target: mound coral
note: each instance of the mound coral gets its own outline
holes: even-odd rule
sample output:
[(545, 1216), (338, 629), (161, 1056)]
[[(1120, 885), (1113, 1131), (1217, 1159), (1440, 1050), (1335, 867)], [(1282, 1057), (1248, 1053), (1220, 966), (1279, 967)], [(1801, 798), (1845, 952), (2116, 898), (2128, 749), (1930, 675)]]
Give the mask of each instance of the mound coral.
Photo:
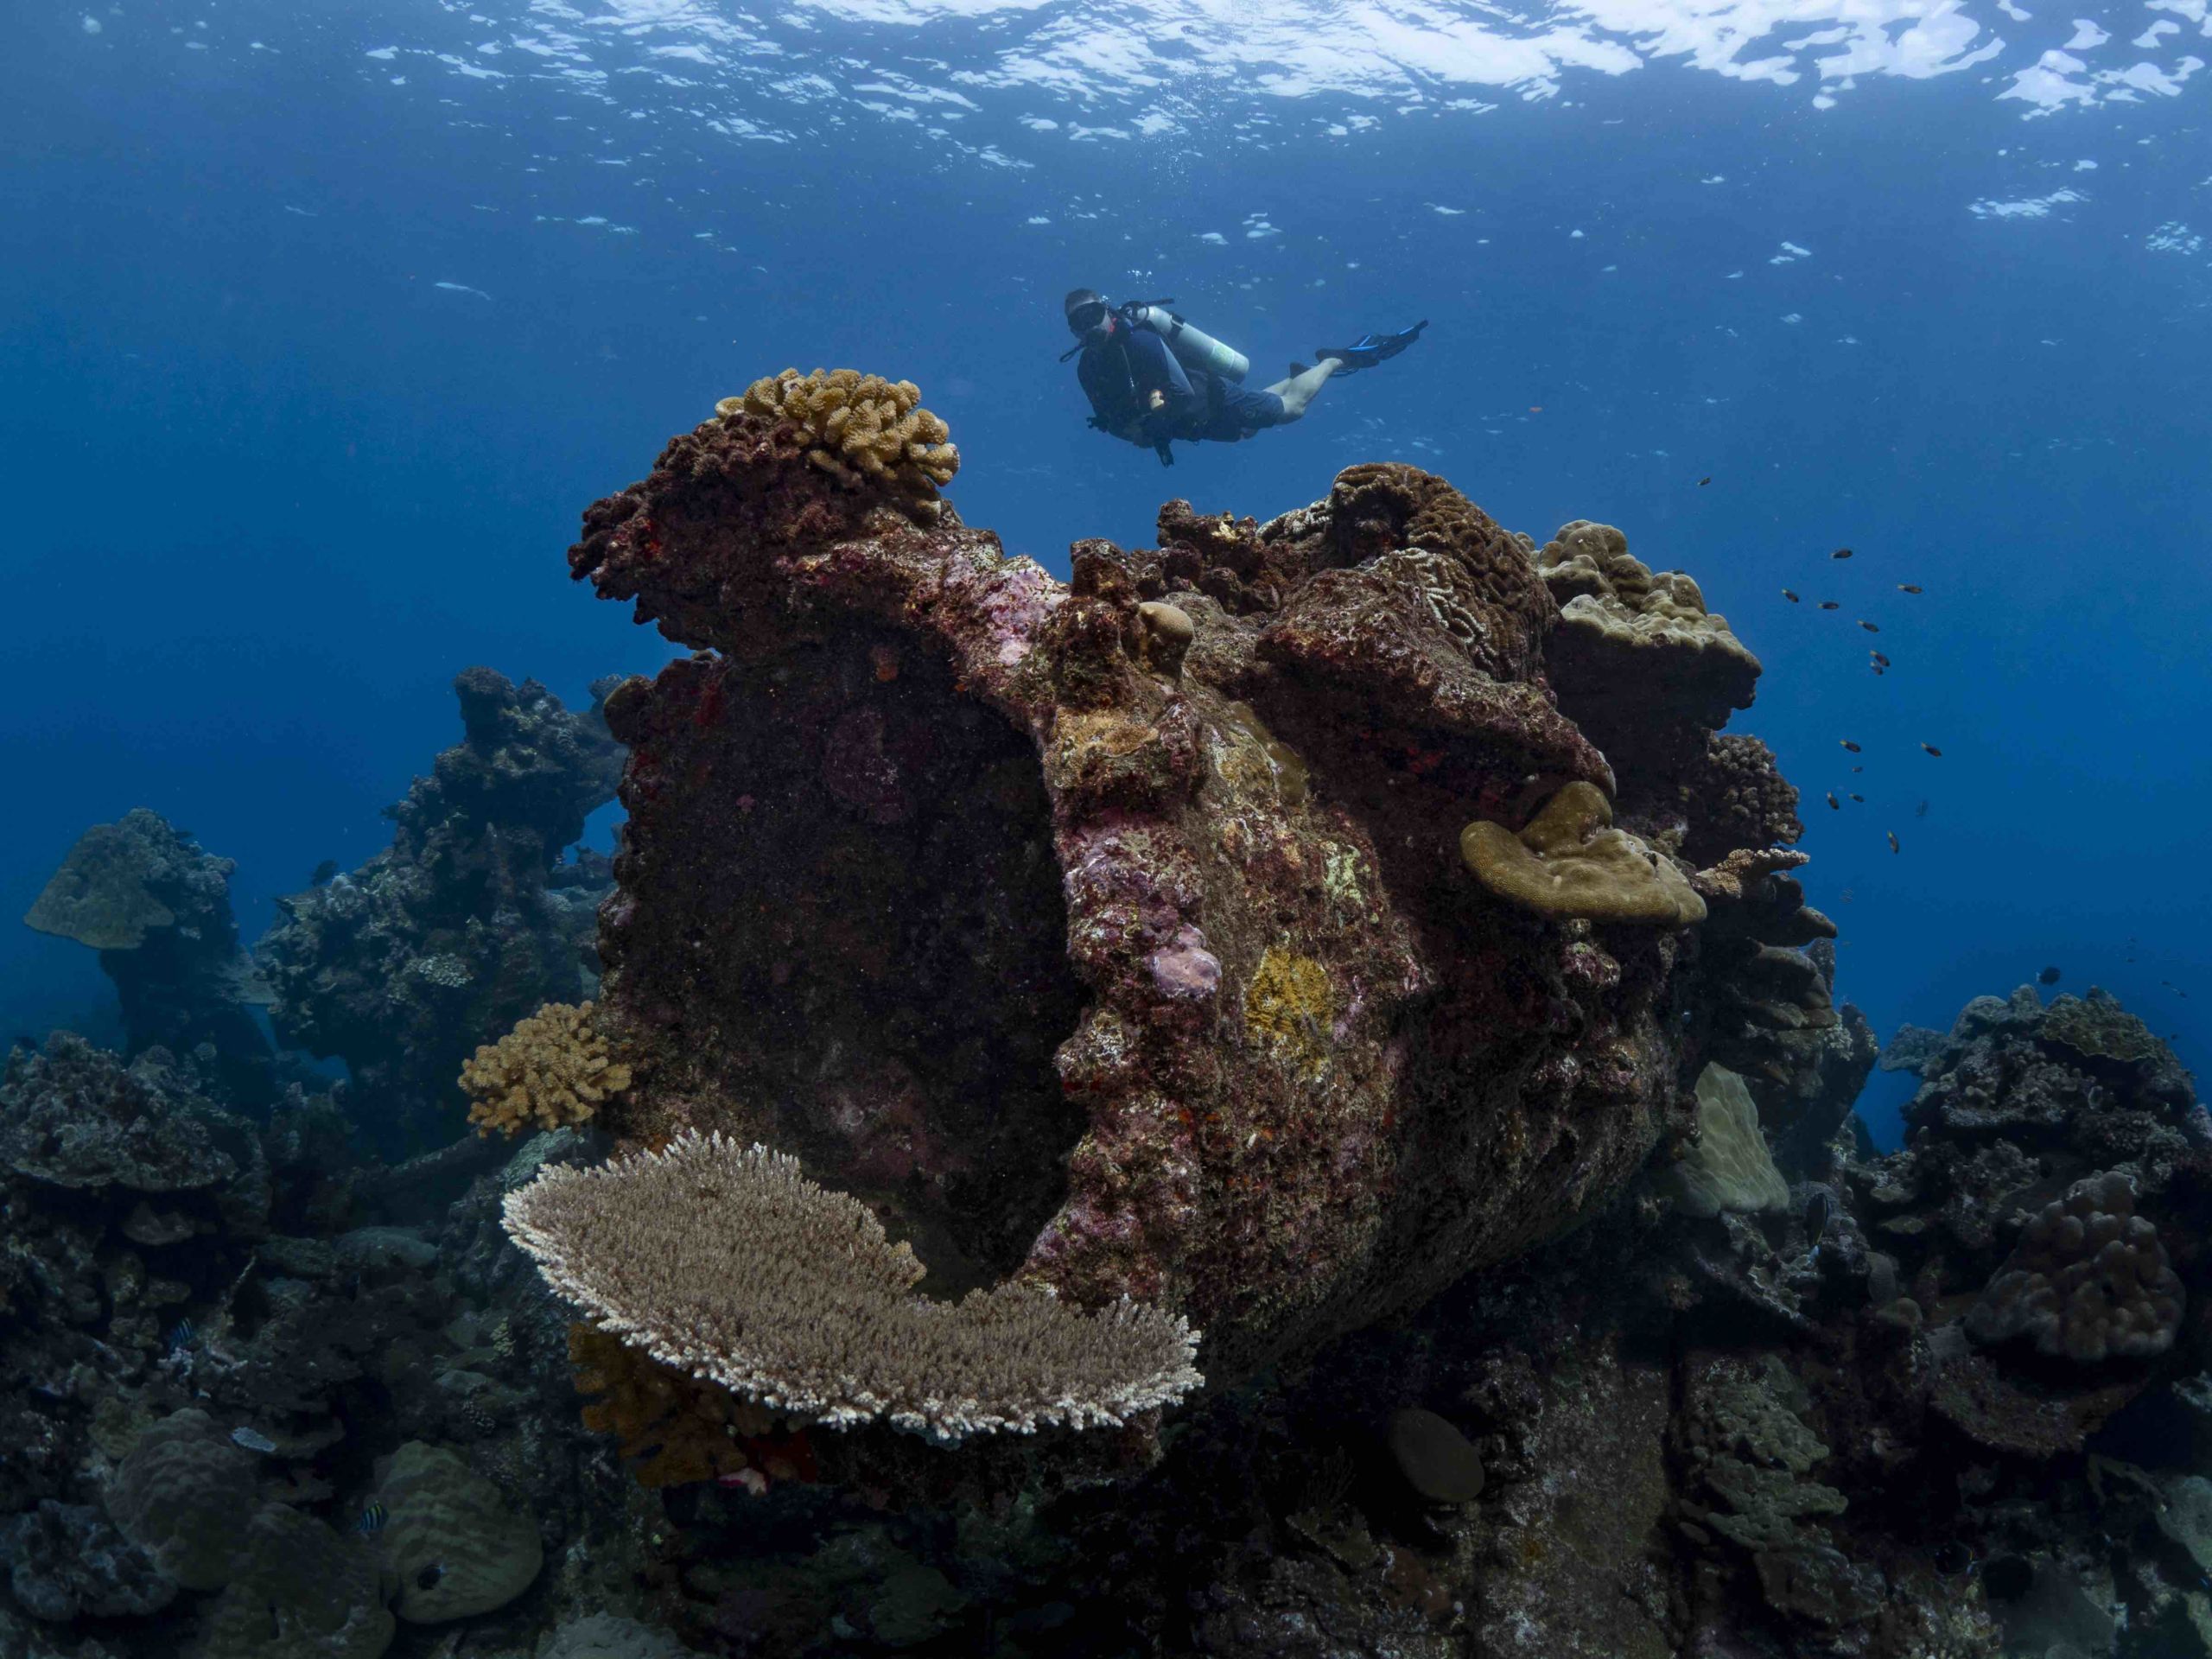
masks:
[(791, 1414), (839, 1427), (880, 1418), (940, 1440), (1056, 1424), (1109, 1426), (1181, 1396), (1202, 1380), (1191, 1363), (1198, 1339), (1185, 1321), (1128, 1301), (1098, 1313), (1077, 1313), (1039, 1288), (1008, 1284), (951, 1305), (912, 1295), (925, 1270), (906, 1244), (893, 1245), (866, 1206), (804, 1179), (795, 1159), (696, 1133), (594, 1169), (554, 1166), (505, 1198), (506, 1227), (558, 1293), (656, 1359)]
[(588, 1122), (608, 1097), (630, 1086), (631, 1068), (612, 1058), (606, 1036), (594, 1022), (592, 1002), (577, 1005), (550, 1003), (520, 1021), (497, 1043), (482, 1046), (461, 1068), (459, 1084), (473, 1102), (467, 1116), (481, 1136), (495, 1130), (512, 1135), (530, 1126), (550, 1130)]
[(2185, 1294), (2152, 1223), (2136, 1214), (2134, 1189), (2126, 1173), (2110, 1170), (2082, 1180), (2028, 1221), (2012, 1255), (1967, 1314), (1967, 1330), (1977, 1341), (1993, 1344), (2022, 1336), (2031, 1337), (2038, 1351), (2090, 1365), (2112, 1357), (2161, 1354), (2171, 1346), (2179, 1326)]
[(531, 1583), (543, 1565), (543, 1548), (537, 1522), (509, 1508), (497, 1485), (476, 1474), (454, 1451), (420, 1441), (408, 1441), (378, 1464), (378, 1498), (389, 1517), (375, 1540), (378, 1553), (398, 1585), (396, 1614), (410, 1624), (435, 1624), (469, 1618), (507, 1604)]
[(1702, 1069), (1696, 1084), (1699, 1135), (1682, 1158), (1662, 1172), (1658, 1185), (1686, 1214), (1708, 1217), (1726, 1212), (1777, 1211), (1788, 1208), (1789, 1191), (1775, 1165), (1761, 1129), (1758, 1109), (1741, 1077), (1723, 1066), (1710, 1064)]
[(1468, 868), (1491, 893), (1548, 918), (1681, 926), (1704, 920), (1707, 905), (1670, 861), (1612, 823), (1611, 806), (1599, 789), (1577, 781), (1559, 791), (1518, 836), (1495, 823), (1478, 818), (1461, 832), (1460, 849)]
[(849, 488), (873, 482), (927, 499), (951, 481), (960, 461), (944, 421), (919, 405), (919, 389), (909, 381), (892, 382), (850, 369), (816, 370), (804, 377), (791, 368), (754, 382), (741, 397), (724, 398), (717, 405), (717, 415), (732, 417), (742, 411), (794, 423), (811, 435), (807, 461)]

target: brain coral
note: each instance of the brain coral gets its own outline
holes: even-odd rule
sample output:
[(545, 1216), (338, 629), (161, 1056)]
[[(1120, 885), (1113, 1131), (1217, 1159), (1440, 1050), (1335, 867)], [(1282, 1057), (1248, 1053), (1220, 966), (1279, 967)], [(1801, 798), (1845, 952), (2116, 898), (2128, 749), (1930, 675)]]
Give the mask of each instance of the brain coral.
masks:
[(556, 1166), (505, 1198), (506, 1226), (558, 1292), (658, 1360), (785, 1412), (839, 1426), (880, 1418), (946, 1441), (1004, 1429), (1110, 1424), (1179, 1397), (1201, 1381), (1191, 1361), (1197, 1342), (1186, 1322), (1128, 1302), (1092, 1315), (1075, 1312), (1037, 1288), (1007, 1285), (950, 1305), (911, 1294), (924, 1270), (907, 1245), (893, 1246), (867, 1207), (804, 1179), (795, 1159), (690, 1134), (658, 1153), (636, 1154), (593, 1170)]
[(630, 1085), (630, 1068), (612, 1059), (605, 1034), (593, 1023), (593, 1003), (548, 1004), (520, 1021), (497, 1043), (480, 1046), (460, 1071), (460, 1085), (473, 1101), (467, 1116), (483, 1135), (496, 1130), (512, 1135), (529, 1124), (551, 1130), (590, 1121), (604, 1100)]
[(2155, 1356), (2171, 1346), (2180, 1323), (2185, 1294), (2151, 1221), (2134, 1214), (2135, 1191), (2126, 1174), (2113, 1170), (2084, 1179), (2027, 1222), (2012, 1252), (1967, 1314), (1967, 1331), (1978, 1341), (1991, 1344), (2024, 1335), (2032, 1337), (2038, 1351), (2088, 1365), (2114, 1356)]
[(919, 405), (920, 391), (910, 381), (890, 382), (849, 369), (817, 370), (804, 377), (792, 368), (754, 382), (741, 397), (721, 400), (716, 413), (728, 417), (744, 411), (795, 423), (813, 437), (807, 461), (849, 488), (871, 481), (926, 499), (950, 482), (960, 463), (944, 422)]

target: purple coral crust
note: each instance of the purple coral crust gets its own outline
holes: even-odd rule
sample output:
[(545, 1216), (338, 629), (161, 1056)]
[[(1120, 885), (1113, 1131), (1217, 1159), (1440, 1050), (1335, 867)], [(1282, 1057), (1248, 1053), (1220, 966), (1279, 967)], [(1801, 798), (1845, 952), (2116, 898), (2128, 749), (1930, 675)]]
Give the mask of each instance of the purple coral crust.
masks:
[[(769, 423), (737, 416), (675, 439), (648, 480), (590, 509), (570, 568), (702, 654), (610, 698), (607, 717), (631, 750), (618, 890), (602, 912), (602, 1014), (625, 1024), (636, 1082), (609, 1123), (632, 1141), (696, 1127), (798, 1152), (814, 1178), (867, 1200), (950, 1290), (1023, 1274), (1088, 1305), (1126, 1294), (1180, 1310), (1207, 1332), (1206, 1370), (1217, 1380), (1357, 1325), (1557, 1232), (1610, 1195), (1649, 1152), (1671, 1101), (1677, 1056), (1656, 1014), (1677, 942), (1655, 929), (1566, 930), (1505, 911), (1458, 869), (1457, 832), (1475, 814), (1524, 817), (1560, 780), (1611, 781), (1604, 760), (1555, 709), (1540, 668), (1552, 605), (1524, 548), (1442, 481), (1405, 467), (1352, 468), (1326, 500), (1269, 524), (1163, 512), (1160, 550), (1079, 543), (1066, 587), (956, 517), (831, 489)], [(1179, 681), (1145, 672), (1136, 605), (1170, 597), (1197, 625)]]

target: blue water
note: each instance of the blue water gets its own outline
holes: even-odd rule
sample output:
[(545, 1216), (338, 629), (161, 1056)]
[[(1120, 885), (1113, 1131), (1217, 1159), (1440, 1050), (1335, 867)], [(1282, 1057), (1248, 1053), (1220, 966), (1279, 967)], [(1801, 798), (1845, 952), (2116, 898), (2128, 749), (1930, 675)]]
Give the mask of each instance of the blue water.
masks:
[[(562, 556), (583, 504), (644, 474), (662, 442), (762, 372), (845, 364), (918, 381), (963, 449), (957, 508), (1061, 574), (1074, 537), (1143, 543), (1166, 496), (1265, 517), (1320, 497), (1344, 464), (1400, 458), (1443, 474), (1503, 523), (1543, 537), (1569, 518), (1617, 523), (1647, 563), (1688, 569), (1767, 666), (1758, 705), (1743, 715), (1804, 792), (1811, 897), (1842, 923), (1840, 988), (1887, 1033), (2061, 966), (2063, 989), (2104, 983), (2202, 1063), (2212, 889), (2205, 876), (2212, 448), (2212, 167), (2202, 0), (2056, 13), (1897, 0), (1873, 10), (1618, 3), (1516, 17), (1502, 9), (824, 4), (766, 19), (723, 5), (51, 5), (24, 0), (0, 15), (11, 94), (0, 103), (0, 470), (7, 492), (3, 912), (19, 915), (82, 828), (148, 804), (239, 863), (233, 892), (249, 941), (321, 858), (355, 865), (388, 839), (378, 813), (457, 732), (449, 678), (480, 662), (578, 699), (596, 674), (654, 668), (666, 648), (568, 582)], [(1121, 298), (1167, 296), (1273, 377), (1321, 341), (1430, 317), (1429, 336), (1398, 362), (1326, 388), (1305, 423), (1238, 446), (1181, 445), (1176, 469), (1085, 429), (1058, 302), (1080, 283)], [(15, 1030), (84, 1021), (110, 997), (91, 952), (19, 929), (0, 931), (0, 1010)], [(1877, 1077), (1863, 1109), (1891, 1129), (1901, 1079)]]

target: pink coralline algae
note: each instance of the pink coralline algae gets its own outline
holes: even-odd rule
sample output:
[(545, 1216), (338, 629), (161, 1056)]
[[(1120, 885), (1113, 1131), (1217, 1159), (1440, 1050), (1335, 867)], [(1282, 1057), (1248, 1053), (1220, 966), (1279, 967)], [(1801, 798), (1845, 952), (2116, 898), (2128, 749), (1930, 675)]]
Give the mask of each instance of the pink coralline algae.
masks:
[[(742, 410), (673, 439), (648, 479), (591, 507), (570, 569), (696, 653), (613, 695), (607, 717), (630, 751), (618, 891), (601, 912), (601, 1016), (620, 1028), (635, 1082), (603, 1121), (632, 1144), (697, 1128), (795, 1153), (814, 1179), (860, 1198), (920, 1255), (941, 1294), (1025, 1276), (1087, 1306), (1128, 1295), (1185, 1313), (1206, 1333), (1200, 1363), (1217, 1382), (1350, 1330), (1560, 1233), (1616, 1194), (1683, 1111), (1681, 1022), (1669, 1017), (1688, 931), (1547, 918), (1486, 893), (1460, 861), (1461, 829), (1484, 817), (1516, 833), (1567, 783), (1615, 790), (1614, 768), (1555, 702), (1543, 663), (1558, 610), (1532, 552), (1441, 480), (1401, 465), (1351, 467), (1319, 502), (1264, 524), (1170, 503), (1152, 550), (1077, 542), (1065, 585), (937, 502), (843, 488), (804, 462), (802, 435)], [(1672, 839), (1623, 799), (1617, 821), (1666, 849), (1716, 823), (1675, 793)]]

